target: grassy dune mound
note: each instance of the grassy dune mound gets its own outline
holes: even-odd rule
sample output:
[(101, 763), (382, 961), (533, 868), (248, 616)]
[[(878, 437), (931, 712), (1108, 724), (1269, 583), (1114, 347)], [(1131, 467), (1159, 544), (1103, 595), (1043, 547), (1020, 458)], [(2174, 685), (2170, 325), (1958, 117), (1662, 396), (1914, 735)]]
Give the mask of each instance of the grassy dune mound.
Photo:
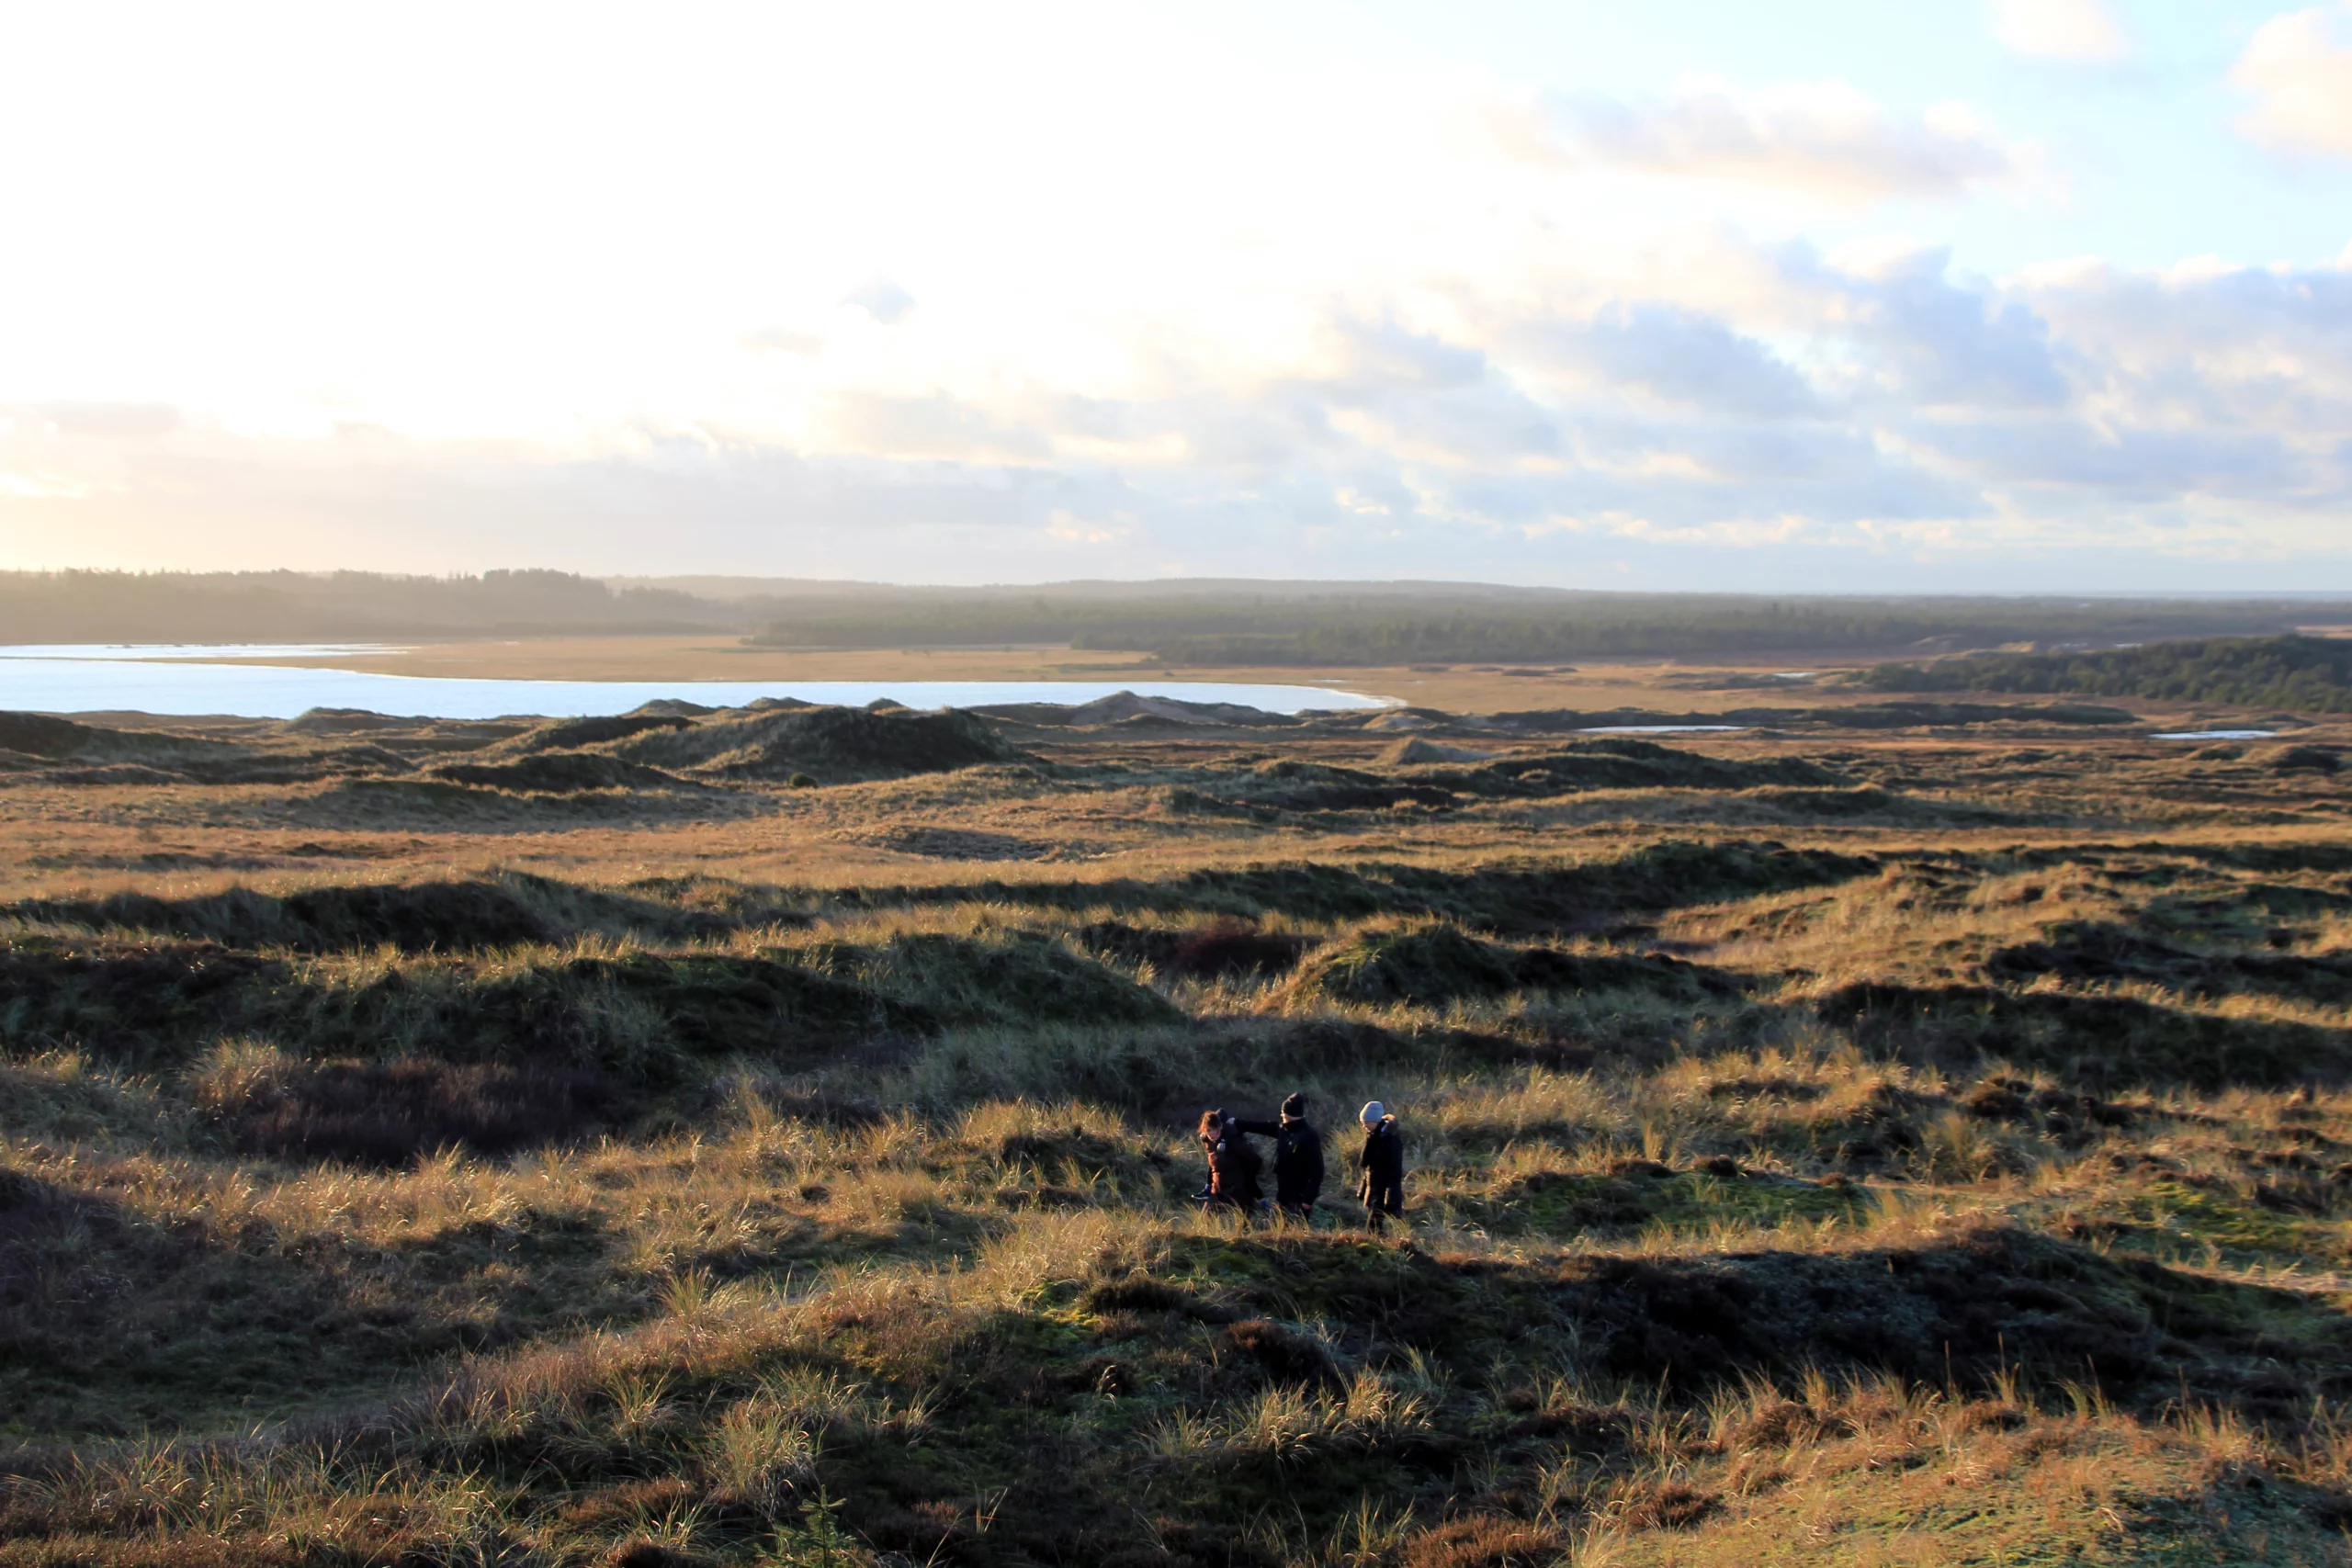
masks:
[(545, 752), (502, 762), (444, 763), (431, 770), (435, 777), (468, 785), (512, 792), (566, 795), (602, 790), (628, 789), (676, 789), (693, 787), (687, 781), (661, 770), (612, 756), (570, 752)]
[(495, 879), (319, 886), (276, 896), (241, 887), (214, 895), (177, 899), (129, 892), (97, 899), (33, 899), (0, 908), (0, 913), (34, 924), (147, 933), (251, 948), (282, 947), (308, 953), (346, 952), (390, 944), (406, 953), (452, 952), (561, 942), (583, 936), (658, 938), (711, 934), (734, 928), (724, 917), (664, 902), (543, 877), (510, 874)]
[(0, 750), (42, 759), (60, 759), (100, 748), (116, 733), (47, 716), (11, 712), (0, 714)]
[(453, 1063), (433, 1056), (306, 1062), (266, 1050), (229, 1055), (199, 1085), (198, 1103), (219, 1132), (239, 1151), (297, 1160), (399, 1168), (434, 1151), (461, 1148), (492, 1157), (522, 1149), (572, 1144), (634, 1121), (629, 1094), (612, 1076), (585, 1067), (545, 1063)]
[(1488, 761), (1492, 753), (1434, 742), (1419, 736), (1412, 736), (1395, 743), (1384, 750), (1378, 760), (1383, 767), (1393, 769), (1410, 766)]
[(588, 956), (526, 945), (501, 954), (431, 953), (388, 964), (370, 953), (304, 959), (193, 942), (19, 938), (0, 946), (0, 1049), (65, 1040), (129, 1065), (189, 1062), (220, 1038), (252, 1036), (294, 1043), (310, 1057), (428, 1055), (460, 1062), (577, 1063), (657, 1083), (676, 1079), (687, 1059), (736, 1054), (811, 1064), (849, 1044), (967, 1024), (1167, 1022), (1182, 1016), (1159, 997), (1057, 942), (1016, 931), (989, 940), (907, 932), (868, 948), (838, 943), (771, 955), (705, 950)]
[(1148, 964), (1159, 975), (1180, 978), (1210, 979), (1273, 975), (1291, 970), (1321, 939), (1306, 934), (1261, 930), (1256, 922), (1227, 919), (1199, 925), (1150, 927), (1113, 920), (1093, 921), (1080, 930), (1077, 938), (1086, 947), (1132, 964)]
[(690, 727), (693, 721), (689, 716), (641, 711), (627, 715), (561, 720), (540, 725), (490, 748), (483, 754), (490, 757), (526, 755), (551, 750), (570, 750), (615, 742), (650, 732), (677, 730)]
[(1540, 799), (1595, 791), (1636, 788), (1731, 791), (1772, 786), (1815, 787), (1846, 784), (1839, 774), (1801, 759), (1727, 760), (1644, 741), (1614, 739), (1584, 742), (1557, 751), (1489, 761), (1464, 752), (1480, 765), (1430, 764), (1442, 750), (1416, 738), (1389, 753), (1390, 773), (1287, 758), (1262, 762), (1246, 772), (1202, 773), (1171, 793), (1176, 809), (1264, 814), (1388, 810), (1405, 804), (1443, 809), (1480, 800)]
[[(763, 803), (750, 793), (697, 786), (698, 781), (634, 772), (634, 765), (592, 755), (554, 753), (516, 763), (514, 773), (487, 764), (482, 782), (465, 782), (447, 777), (345, 777), (293, 795), (278, 808), (282, 819), (319, 829), (450, 831), (480, 836), (613, 826), (707, 823), (758, 815)], [(624, 776), (617, 768), (642, 788), (610, 782)]]
[(684, 1056), (748, 1052), (805, 1057), (853, 1038), (928, 1024), (930, 1014), (870, 988), (799, 964), (745, 955), (444, 957), (384, 966), (367, 960), (300, 961), (247, 954), (205, 943), (17, 942), (0, 952), (0, 1044), (66, 1039), (125, 1064), (182, 1064), (223, 1036), (253, 1035), (295, 1043), (315, 1056), (427, 1055), (460, 1061), (548, 1061), (589, 1065), (654, 1082), (674, 1078)]
[(1295, 717), (1236, 704), (1189, 701), (1163, 696), (1140, 696), (1127, 690), (1080, 704), (1068, 705), (1039, 703), (992, 705), (975, 710), (987, 716), (1039, 728), (1084, 728), (1133, 725), (1138, 721), (1168, 725), (1225, 725), (1269, 728), (1293, 727), (1302, 722)]
[(1518, 974), (1508, 952), (1445, 925), (1423, 925), (1364, 932), (1317, 953), (1294, 984), (1294, 990), (1351, 1001), (1442, 1003), (1456, 998), (1499, 995), (1518, 987)]
[(149, 769), (172, 779), (180, 775), (211, 777), (265, 760), (243, 745), (209, 737), (166, 731), (125, 731), (36, 714), (0, 711), (0, 755), (13, 754), (20, 765), (77, 763), (88, 767), (116, 766)]
[(2282, 1085), (2307, 1079), (2340, 1080), (2352, 1074), (2352, 1034), (2341, 1027), (2257, 1016), (2233, 1016), (2175, 1007), (2130, 996), (2043, 991), (2015, 992), (1986, 985), (1909, 986), (1872, 982), (1844, 986), (1822, 998), (1819, 1010), (1871, 1051), (1917, 1060), (1962, 1063), (1998, 1060), (2050, 1067), (2094, 1085), (2192, 1086), (2210, 1090), (2232, 1083)]
[(1453, 792), (1436, 785), (1398, 781), (1354, 768), (1284, 759), (1270, 762), (1238, 774), (1201, 776), (1194, 784), (1175, 787), (1170, 794), (1170, 808), (1182, 812), (1233, 812), (1260, 815), (1352, 811), (1384, 811), (1406, 804), (1442, 808), (1457, 804)]
[(1740, 839), (1710, 843), (1667, 838), (1614, 857), (1566, 863), (1529, 855), (1453, 868), (1368, 860), (1348, 864), (1292, 862), (1209, 868), (1161, 878), (1113, 877), (1084, 881), (996, 881), (909, 887), (876, 886), (844, 889), (835, 897), (844, 907), (871, 908), (970, 902), (1071, 910), (1105, 909), (1195, 913), (1250, 920), (1264, 913), (1307, 920), (1352, 920), (1385, 916), (1428, 916), (1504, 935), (1537, 935), (1611, 928), (1629, 919), (1696, 904), (1838, 884), (1877, 873), (1883, 863), (1870, 856)]
[(1711, 971), (1664, 954), (1582, 954), (1544, 948), (1520, 949), (1485, 942), (1446, 924), (1417, 924), (1363, 931), (1320, 949), (1303, 965), (1289, 992), (1295, 998), (1318, 997), (1351, 1003), (1440, 1005), (1461, 998), (1498, 997), (1516, 991), (1582, 991), (1642, 992), (1687, 1000), (1732, 993), (1736, 987)]
[(878, 985), (913, 998), (941, 1019), (956, 1023), (1154, 1023), (1178, 1021), (1183, 1015), (1159, 997), (1056, 941), (1030, 933), (1010, 932), (989, 942), (930, 932), (898, 935), (859, 965)]
[(683, 728), (639, 734), (616, 745), (616, 755), (658, 768), (689, 770), (729, 779), (782, 782), (801, 772), (827, 783), (898, 777), (1023, 760), (1025, 756), (980, 719), (960, 713), (876, 712), (856, 708), (819, 707), (737, 717), (713, 717)]
[[(52, 783), (139, 784), (187, 783), (263, 784), (353, 779), (358, 786), (332, 792), (325, 807), (398, 808), (447, 815), (481, 807), (496, 814), (499, 795), (571, 795), (600, 792), (676, 791), (684, 772), (707, 782), (784, 783), (803, 773), (825, 784), (897, 778), (1026, 759), (991, 727), (972, 715), (778, 704), (697, 719), (685, 714), (650, 713), (538, 724), (462, 726), (329, 714), (283, 726), (280, 739), (230, 741), (168, 732), (117, 731), (36, 715), (0, 714), (0, 773), (37, 773)], [(349, 733), (370, 738), (321, 748), (311, 737)], [(421, 751), (427, 778), (401, 778), (418, 770)]]
[(1777, 757), (1757, 760), (1723, 759), (1690, 750), (1636, 739), (1616, 738), (1582, 742), (1550, 753), (1505, 759), (1468, 770), (1432, 771), (1418, 775), (1465, 793), (1488, 797), (1538, 796), (1596, 789), (1666, 788), (1734, 791), (1766, 786), (1824, 786), (1846, 783), (1838, 773), (1800, 757)]
[(2124, 926), (2104, 922), (2065, 926), (2052, 931), (2047, 939), (1998, 950), (1988, 957), (1987, 969), (2003, 976), (2028, 979), (2047, 975), (2075, 982), (2115, 984), (2145, 983), (2204, 998), (2246, 993), (2300, 998), (2332, 1007), (2352, 1003), (2352, 955), (2193, 952)]

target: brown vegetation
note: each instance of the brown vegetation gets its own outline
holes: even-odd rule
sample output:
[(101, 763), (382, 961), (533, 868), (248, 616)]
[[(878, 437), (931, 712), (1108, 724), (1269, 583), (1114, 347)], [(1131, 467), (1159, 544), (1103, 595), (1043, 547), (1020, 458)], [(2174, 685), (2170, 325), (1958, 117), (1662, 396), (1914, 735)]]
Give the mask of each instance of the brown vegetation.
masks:
[[(2346, 1561), (2352, 1472), (2352, 785), (2254, 749), (2179, 747), (2063, 722), (1628, 742), (1432, 720), (1483, 760), (1433, 758), (1361, 721), (1158, 730), (783, 707), (578, 724), (18, 728), (0, 824), (0, 1562), (1370, 1564)], [(1297, 1089), (1331, 1137), (1330, 1211), (1308, 1225), (1201, 1214), (1190, 1123), (1207, 1104), (1263, 1115)], [(1374, 1235), (1345, 1201), (1353, 1107), (1377, 1097), (1401, 1114), (1412, 1157), (1407, 1225)]]

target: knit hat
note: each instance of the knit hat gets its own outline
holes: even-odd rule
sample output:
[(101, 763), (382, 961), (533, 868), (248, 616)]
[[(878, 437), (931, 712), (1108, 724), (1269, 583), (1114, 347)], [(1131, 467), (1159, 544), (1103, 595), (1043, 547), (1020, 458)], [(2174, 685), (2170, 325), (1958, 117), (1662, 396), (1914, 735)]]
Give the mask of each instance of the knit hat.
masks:
[(1386, 1114), (1383, 1102), (1375, 1100), (1366, 1103), (1360, 1114), (1361, 1120), (1366, 1128), (1375, 1127)]
[(1294, 1120), (1303, 1119), (1306, 1107), (1306, 1097), (1301, 1093), (1294, 1092), (1282, 1102), (1279, 1111), (1282, 1117)]

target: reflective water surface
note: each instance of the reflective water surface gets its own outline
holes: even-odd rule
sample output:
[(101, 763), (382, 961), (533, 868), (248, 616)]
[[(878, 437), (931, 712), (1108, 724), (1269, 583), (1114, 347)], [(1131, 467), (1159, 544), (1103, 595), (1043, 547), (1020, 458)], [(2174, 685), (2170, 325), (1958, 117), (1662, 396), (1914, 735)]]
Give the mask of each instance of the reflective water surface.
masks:
[(1021, 703), (1080, 704), (1124, 691), (1194, 702), (1236, 704), (1272, 712), (1355, 709), (1388, 705), (1379, 697), (1315, 686), (1155, 680), (1140, 674), (1127, 682), (841, 681), (560, 681), (419, 677), (270, 664), (269, 660), (362, 651), (350, 646), (148, 647), (17, 646), (0, 648), (0, 709), (52, 713), (129, 712), (291, 718), (315, 707), (364, 709), (393, 716), (476, 719), (513, 716), (591, 716), (620, 714), (658, 698), (680, 699), (713, 707), (741, 706), (763, 697), (789, 697), (815, 703), (863, 705), (885, 696), (917, 709)]

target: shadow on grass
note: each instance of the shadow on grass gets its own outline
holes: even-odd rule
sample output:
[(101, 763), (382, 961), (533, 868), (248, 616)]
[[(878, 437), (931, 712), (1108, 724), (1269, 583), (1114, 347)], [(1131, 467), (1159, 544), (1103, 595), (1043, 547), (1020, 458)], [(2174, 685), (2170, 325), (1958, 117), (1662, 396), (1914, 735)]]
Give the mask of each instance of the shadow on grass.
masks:
[(183, 900), (127, 892), (101, 899), (24, 901), (8, 907), (4, 913), (27, 921), (104, 931), (130, 931), (245, 948), (280, 947), (306, 953), (328, 953), (391, 945), (405, 953), (452, 952), (561, 942), (584, 934), (671, 938), (719, 934), (735, 929), (736, 922), (716, 915), (530, 875), (511, 874), (497, 879), (320, 886), (277, 897), (243, 888)]
[(2352, 961), (2341, 956), (2276, 953), (2203, 953), (2186, 950), (2123, 925), (2099, 922), (2076, 924), (2052, 931), (2047, 940), (2002, 948), (1987, 956), (1986, 969), (1998, 977), (2030, 979), (2048, 974), (2071, 982), (2153, 984), (2201, 998), (2252, 993), (2339, 1007), (2352, 1001)]
[(844, 907), (866, 908), (982, 902), (1049, 908), (1184, 911), (1253, 919), (1269, 912), (1303, 919), (1348, 920), (1387, 915), (1438, 917), (1495, 933), (1527, 935), (1610, 929), (1625, 915), (1844, 882), (1879, 871), (1878, 860), (1820, 851), (1792, 850), (1770, 840), (1710, 844), (1668, 840), (1613, 861), (1563, 866), (1500, 865), (1458, 872), (1374, 862), (1350, 866), (1301, 863), (1198, 871), (1159, 881), (1118, 878), (1081, 882), (986, 882), (939, 886), (853, 888), (834, 895)]
[(486, 1156), (582, 1142), (623, 1124), (636, 1108), (630, 1087), (606, 1073), (559, 1064), (451, 1063), (430, 1057), (406, 1057), (390, 1061), (280, 1062), (243, 1085), (233, 1101), (211, 1107), (224, 1132), (239, 1150), (283, 1158), (395, 1168), (438, 1150), (456, 1147)]
[(1867, 1051), (1939, 1063), (1989, 1057), (2048, 1068), (2093, 1089), (2137, 1084), (2156, 1088), (2185, 1086), (2208, 1091), (2233, 1085), (2282, 1085), (2315, 1078), (2339, 1080), (2352, 1075), (2352, 1040), (2346, 1032), (2305, 1023), (2204, 1013), (2128, 997), (2037, 991), (2014, 992), (1985, 986), (1920, 987), (1871, 982), (1844, 987), (1819, 998), (1815, 1007), (1825, 1021), (1849, 1032)]
[(0, 1047), (40, 1049), (70, 1043), (145, 1069), (182, 1065), (223, 1036), (247, 1034), (296, 1043), (315, 1057), (433, 1055), (454, 1061), (540, 1062), (594, 1067), (645, 1085), (674, 1081), (688, 1057), (747, 1052), (809, 1061), (851, 1041), (932, 1025), (930, 1014), (865, 986), (792, 964), (750, 955), (701, 953), (490, 962), (447, 959), (325, 970), (202, 942), (49, 942), (28, 938), (0, 948)]
[(365, 1245), (284, 1247), (261, 1231), (234, 1235), (198, 1216), (161, 1222), (97, 1190), (73, 1190), (33, 1173), (0, 1166), (0, 1438), (36, 1442), (217, 1427), (225, 1422), (263, 1421), (337, 1400), (374, 1395), (435, 1357), (508, 1342), (524, 1332), (524, 1318), (545, 1309), (516, 1285), (502, 1290), (488, 1274), (469, 1284), (461, 1300), (434, 1300), (429, 1280), (469, 1276), (498, 1258), (547, 1269), (567, 1255), (599, 1256), (605, 1245), (583, 1220), (525, 1213), (495, 1237), (462, 1227), (423, 1245), (430, 1266), (376, 1254)]
[(1982, 1393), (2010, 1375), (2047, 1397), (2092, 1385), (2118, 1404), (2151, 1411), (2185, 1399), (2232, 1408), (2257, 1421), (2291, 1427), (2311, 1417), (2315, 1400), (2352, 1393), (2352, 1318), (2316, 1294), (2213, 1278), (2100, 1252), (2013, 1226), (1987, 1225), (1925, 1245), (1693, 1255), (1577, 1256), (1548, 1265), (1425, 1253), (1326, 1232), (1183, 1241), (1163, 1281), (1182, 1292), (1181, 1309), (1321, 1322), (1349, 1355), (1374, 1359), (1416, 1348), (1462, 1365), (1521, 1356), (1548, 1340), (1574, 1346), (1590, 1371), (1690, 1399), (1743, 1378), (1893, 1373), (1915, 1383)]

